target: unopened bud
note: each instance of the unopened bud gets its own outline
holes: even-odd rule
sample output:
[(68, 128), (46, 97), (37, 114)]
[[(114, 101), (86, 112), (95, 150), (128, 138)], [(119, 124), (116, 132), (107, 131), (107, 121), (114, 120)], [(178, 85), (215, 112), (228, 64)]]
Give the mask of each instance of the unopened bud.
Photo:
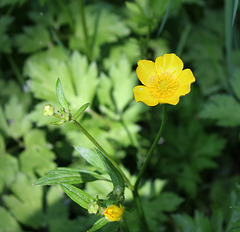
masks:
[(98, 212), (99, 206), (97, 202), (95, 201), (90, 203), (89, 202), (88, 208), (88, 212), (91, 214), (96, 214)]
[(44, 106), (43, 110), (43, 114), (46, 116), (51, 116), (55, 113), (54, 112), (55, 109), (52, 105), (48, 104)]

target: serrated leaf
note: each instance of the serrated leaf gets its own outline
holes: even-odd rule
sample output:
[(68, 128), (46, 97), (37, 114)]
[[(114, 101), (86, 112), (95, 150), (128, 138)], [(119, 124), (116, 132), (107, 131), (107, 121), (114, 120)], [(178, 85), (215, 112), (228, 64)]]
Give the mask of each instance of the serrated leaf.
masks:
[(1, 217), (0, 224), (0, 231), (2, 232), (6, 231), (11, 232), (20, 232), (22, 231), (20, 226), (17, 222), (15, 218), (4, 208), (0, 206), (0, 219)]
[(75, 114), (73, 117), (75, 120), (79, 120), (78, 119), (85, 111), (88, 107), (89, 107), (90, 103), (85, 103), (87, 104), (82, 105), (79, 109)]
[(18, 47), (19, 52), (24, 53), (29, 53), (34, 52), (45, 47), (47, 47), (50, 42), (50, 37), (48, 32), (46, 28), (41, 25), (34, 25), (36, 26), (28, 27), (24, 27), (23, 29), (24, 33), (20, 34), (15, 37), (17, 47)]
[(69, 105), (71, 106), (71, 110), (76, 112), (79, 108), (79, 106), (84, 104), (87, 102), (92, 102), (93, 100), (98, 82), (97, 76), (98, 76), (97, 70), (96, 63), (88, 64), (86, 57), (75, 51), (70, 58), (65, 55), (60, 48), (55, 48), (54, 51), (47, 51), (30, 57), (26, 63), (25, 70), (25, 75), (29, 76), (31, 80), (31, 90), (37, 99), (46, 100), (49, 104), (56, 105), (58, 104), (56, 97), (56, 93), (54, 87), (56, 84), (56, 80), (58, 77), (61, 79), (61, 83), (64, 89), (64, 93), (67, 97)]
[(101, 218), (97, 221), (95, 222), (92, 228), (88, 230), (88, 232), (92, 232), (96, 231), (104, 226), (108, 223), (108, 220), (104, 217)]
[(55, 156), (55, 154), (50, 150), (49, 145), (46, 140), (45, 135), (43, 131), (36, 129), (34, 129), (24, 136), (25, 149), (24, 151), (20, 153), (20, 157), (19, 158), (21, 166), (22, 171), (23, 171), (33, 178), (35, 178), (35, 176), (36, 172), (39, 176), (43, 176), (50, 168), (50, 170), (56, 168), (56, 163), (54, 162)]
[(214, 95), (210, 100), (205, 106), (203, 110), (200, 113), (200, 117), (204, 118), (205, 119), (214, 119), (218, 125), (225, 127), (235, 127), (240, 125), (240, 104), (231, 96), (224, 94)]
[(37, 185), (53, 185), (62, 183), (71, 184), (76, 184), (88, 182), (97, 180), (101, 180), (105, 178), (95, 172), (89, 170), (85, 170), (66, 168), (57, 168), (57, 169), (49, 171), (49, 173), (38, 179), (34, 184)]
[(60, 185), (63, 190), (71, 199), (82, 207), (86, 209), (88, 209), (88, 205), (90, 202), (94, 201), (94, 198), (89, 195), (82, 190), (72, 185), (68, 184), (60, 184)]
[(101, 160), (101, 159), (97, 153), (86, 148), (84, 147), (76, 146), (74, 147), (77, 152), (90, 164), (95, 167), (101, 170), (104, 170), (104, 166)]
[(60, 79), (58, 77), (56, 84), (56, 90), (57, 96), (59, 103), (63, 108), (64, 109), (70, 110), (69, 109), (69, 105), (65, 97), (63, 89), (61, 83)]
[[(45, 217), (43, 213), (42, 205), (43, 193), (43, 189), (32, 185), (32, 181), (25, 174), (19, 173), (18, 174), (14, 182), (11, 186), (11, 194), (3, 196), (3, 200), (5, 204), (9, 209), (12, 215), (21, 223), (25, 225), (29, 226), (33, 228), (39, 228), (45, 224)], [(33, 211), (35, 213), (33, 216)]]
[[(84, 8), (87, 27), (88, 28), (89, 42), (90, 46), (92, 50), (92, 55), (93, 59), (99, 58), (101, 54), (101, 46), (106, 43), (110, 44), (117, 41), (121, 38), (128, 35), (131, 32), (120, 17), (119, 10), (115, 14), (113, 7), (109, 4), (103, 4), (99, 4), (89, 5)], [(82, 32), (82, 25), (81, 18), (78, 11), (79, 6), (77, 2), (73, 2), (71, 6), (71, 11), (73, 15), (75, 22), (75, 36), (70, 38), (70, 49), (79, 49), (85, 53), (86, 53), (87, 49), (86, 47), (85, 38)]]
[[(28, 133), (31, 128), (32, 124), (29, 119), (28, 119), (26, 110), (26, 106), (17, 96), (13, 95), (9, 100), (7, 104), (5, 106), (4, 111), (5, 112), (0, 112), (0, 116), (0, 120), (3, 120), (3, 128), (9, 136), (10, 136), (16, 139)], [(1, 117), (5, 117), (5, 122), (4, 119), (4, 118)], [(3, 113), (4, 115), (5, 116), (1, 115)]]
[(116, 169), (112, 163), (100, 150), (96, 149), (97, 152), (102, 161), (103, 164), (105, 168), (112, 180), (114, 187), (121, 187), (121, 191), (124, 192), (125, 185), (124, 184), (124, 180), (122, 176), (118, 170)]
[(8, 186), (9, 188), (13, 182), (14, 181), (17, 174), (19, 168), (18, 165), (18, 160), (14, 157), (8, 154), (6, 154), (0, 156), (0, 192), (2, 192), (2, 188), (3, 189)]

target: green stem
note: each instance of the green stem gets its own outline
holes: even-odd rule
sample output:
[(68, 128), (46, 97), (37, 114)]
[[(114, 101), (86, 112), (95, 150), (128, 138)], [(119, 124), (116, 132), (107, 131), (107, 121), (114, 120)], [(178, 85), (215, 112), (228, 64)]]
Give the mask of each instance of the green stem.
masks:
[(85, 17), (84, 7), (83, 4), (83, 0), (79, 0), (79, 4), (80, 12), (81, 19), (83, 31), (85, 42), (87, 55), (89, 60), (91, 61), (92, 56), (91, 51), (89, 40), (89, 36), (88, 34), (86, 22)]
[(137, 208), (137, 210), (139, 217), (142, 229), (141, 231), (148, 232), (149, 232), (149, 230), (145, 215), (143, 210), (142, 206), (138, 192), (138, 189), (134, 189), (136, 190), (132, 191), (134, 198), (135, 204)]
[(161, 125), (157, 135), (150, 149), (147, 154), (147, 156), (140, 170), (136, 181), (134, 187), (134, 191), (137, 191), (139, 186), (140, 181), (143, 175), (150, 160), (152, 156), (153, 152), (155, 148), (158, 143), (163, 131), (165, 125), (166, 119), (166, 106), (167, 105), (163, 104), (163, 115)]
[(84, 134), (96, 147), (97, 148), (109, 159), (114, 166), (121, 174), (125, 182), (130, 190), (133, 190), (133, 186), (132, 185), (128, 179), (119, 167), (118, 165), (108, 154), (96, 140), (81, 126), (76, 120), (72, 119), (69, 121), (71, 122), (81, 130)]

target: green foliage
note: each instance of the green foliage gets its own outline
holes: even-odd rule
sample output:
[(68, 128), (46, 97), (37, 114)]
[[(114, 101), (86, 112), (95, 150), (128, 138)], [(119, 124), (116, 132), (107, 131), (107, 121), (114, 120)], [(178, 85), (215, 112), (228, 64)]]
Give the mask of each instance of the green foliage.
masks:
[[(0, 231), (76, 232), (95, 231), (127, 231), (122, 222), (108, 222), (102, 214), (108, 205), (122, 203), (125, 211), (123, 218), (131, 232), (143, 231), (131, 189), (118, 170), (122, 171), (133, 184), (161, 121), (161, 107), (149, 107), (134, 101), (132, 90), (138, 83), (135, 70), (139, 59), (153, 59), (166, 53), (178, 53), (184, 62), (184, 68), (191, 68), (197, 80), (188, 96), (184, 97), (177, 106), (169, 106), (166, 127), (147, 169), (140, 184), (139, 193), (150, 231), (217, 232), (236, 232), (240, 230), (239, 160), (240, 82), (239, 21), (237, 15), (239, 8), (238, 1), (223, 1), (187, 0), (82, 1), (10, 0), (0, 0), (0, 187)], [(85, 128), (108, 153), (109, 157), (97, 150), (84, 134), (69, 122), (57, 127), (52, 124), (62, 124), (42, 115), (42, 111), (45, 104), (53, 105), (57, 114), (66, 116), (64, 122), (75, 119)], [(95, 211), (88, 210), (91, 204), (96, 206)], [(168, 16), (165, 23), (164, 15)]]
[(72, 185), (68, 184), (60, 184), (61, 187), (66, 194), (74, 201), (82, 207), (86, 209), (88, 209), (88, 204), (95, 199), (93, 198), (80, 189)]
[(1, 231), (13, 231), (20, 232), (22, 231), (20, 227), (14, 217), (12, 217), (12, 216), (7, 210), (2, 207), (0, 207), (0, 215), (1, 219), (0, 224)]
[(116, 168), (113, 164), (109, 159), (109, 158), (104, 155), (101, 151), (97, 149), (98, 150), (96, 150), (106, 170), (111, 178), (115, 191), (118, 187), (119, 189), (119, 195), (123, 195), (124, 194), (124, 190), (125, 186), (123, 178), (121, 174)]
[(104, 178), (100, 176), (100, 175), (95, 172), (94, 172), (87, 170), (82, 171), (79, 169), (61, 168), (57, 168), (59, 169), (52, 170), (48, 172), (49, 173), (45, 175), (39, 179), (33, 184), (38, 185), (51, 185), (63, 183), (70, 184), (76, 184), (83, 183), (91, 181), (100, 180)]
[(92, 228), (88, 230), (88, 232), (92, 232), (96, 231), (101, 228), (108, 223), (107, 219), (103, 218), (100, 218), (99, 220), (95, 222)]

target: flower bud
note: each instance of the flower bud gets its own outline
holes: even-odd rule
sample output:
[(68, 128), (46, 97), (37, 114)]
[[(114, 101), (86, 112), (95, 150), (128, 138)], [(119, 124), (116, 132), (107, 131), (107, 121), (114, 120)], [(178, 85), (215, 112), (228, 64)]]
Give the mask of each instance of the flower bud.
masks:
[(108, 207), (107, 208), (104, 212), (105, 218), (110, 221), (112, 222), (121, 220), (123, 216), (124, 212), (124, 210), (121, 204), (120, 203), (120, 207), (116, 206), (117, 205), (112, 205)]
[(46, 116), (51, 116), (55, 113), (54, 112), (55, 109), (52, 105), (48, 104), (44, 106), (43, 110), (43, 114)]
[(90, 203), (89, 202), (88, 209), (89, 214), (96, 214), (98, 212), (99, 206), (97, 202), (95, 201), (94, 201)]

